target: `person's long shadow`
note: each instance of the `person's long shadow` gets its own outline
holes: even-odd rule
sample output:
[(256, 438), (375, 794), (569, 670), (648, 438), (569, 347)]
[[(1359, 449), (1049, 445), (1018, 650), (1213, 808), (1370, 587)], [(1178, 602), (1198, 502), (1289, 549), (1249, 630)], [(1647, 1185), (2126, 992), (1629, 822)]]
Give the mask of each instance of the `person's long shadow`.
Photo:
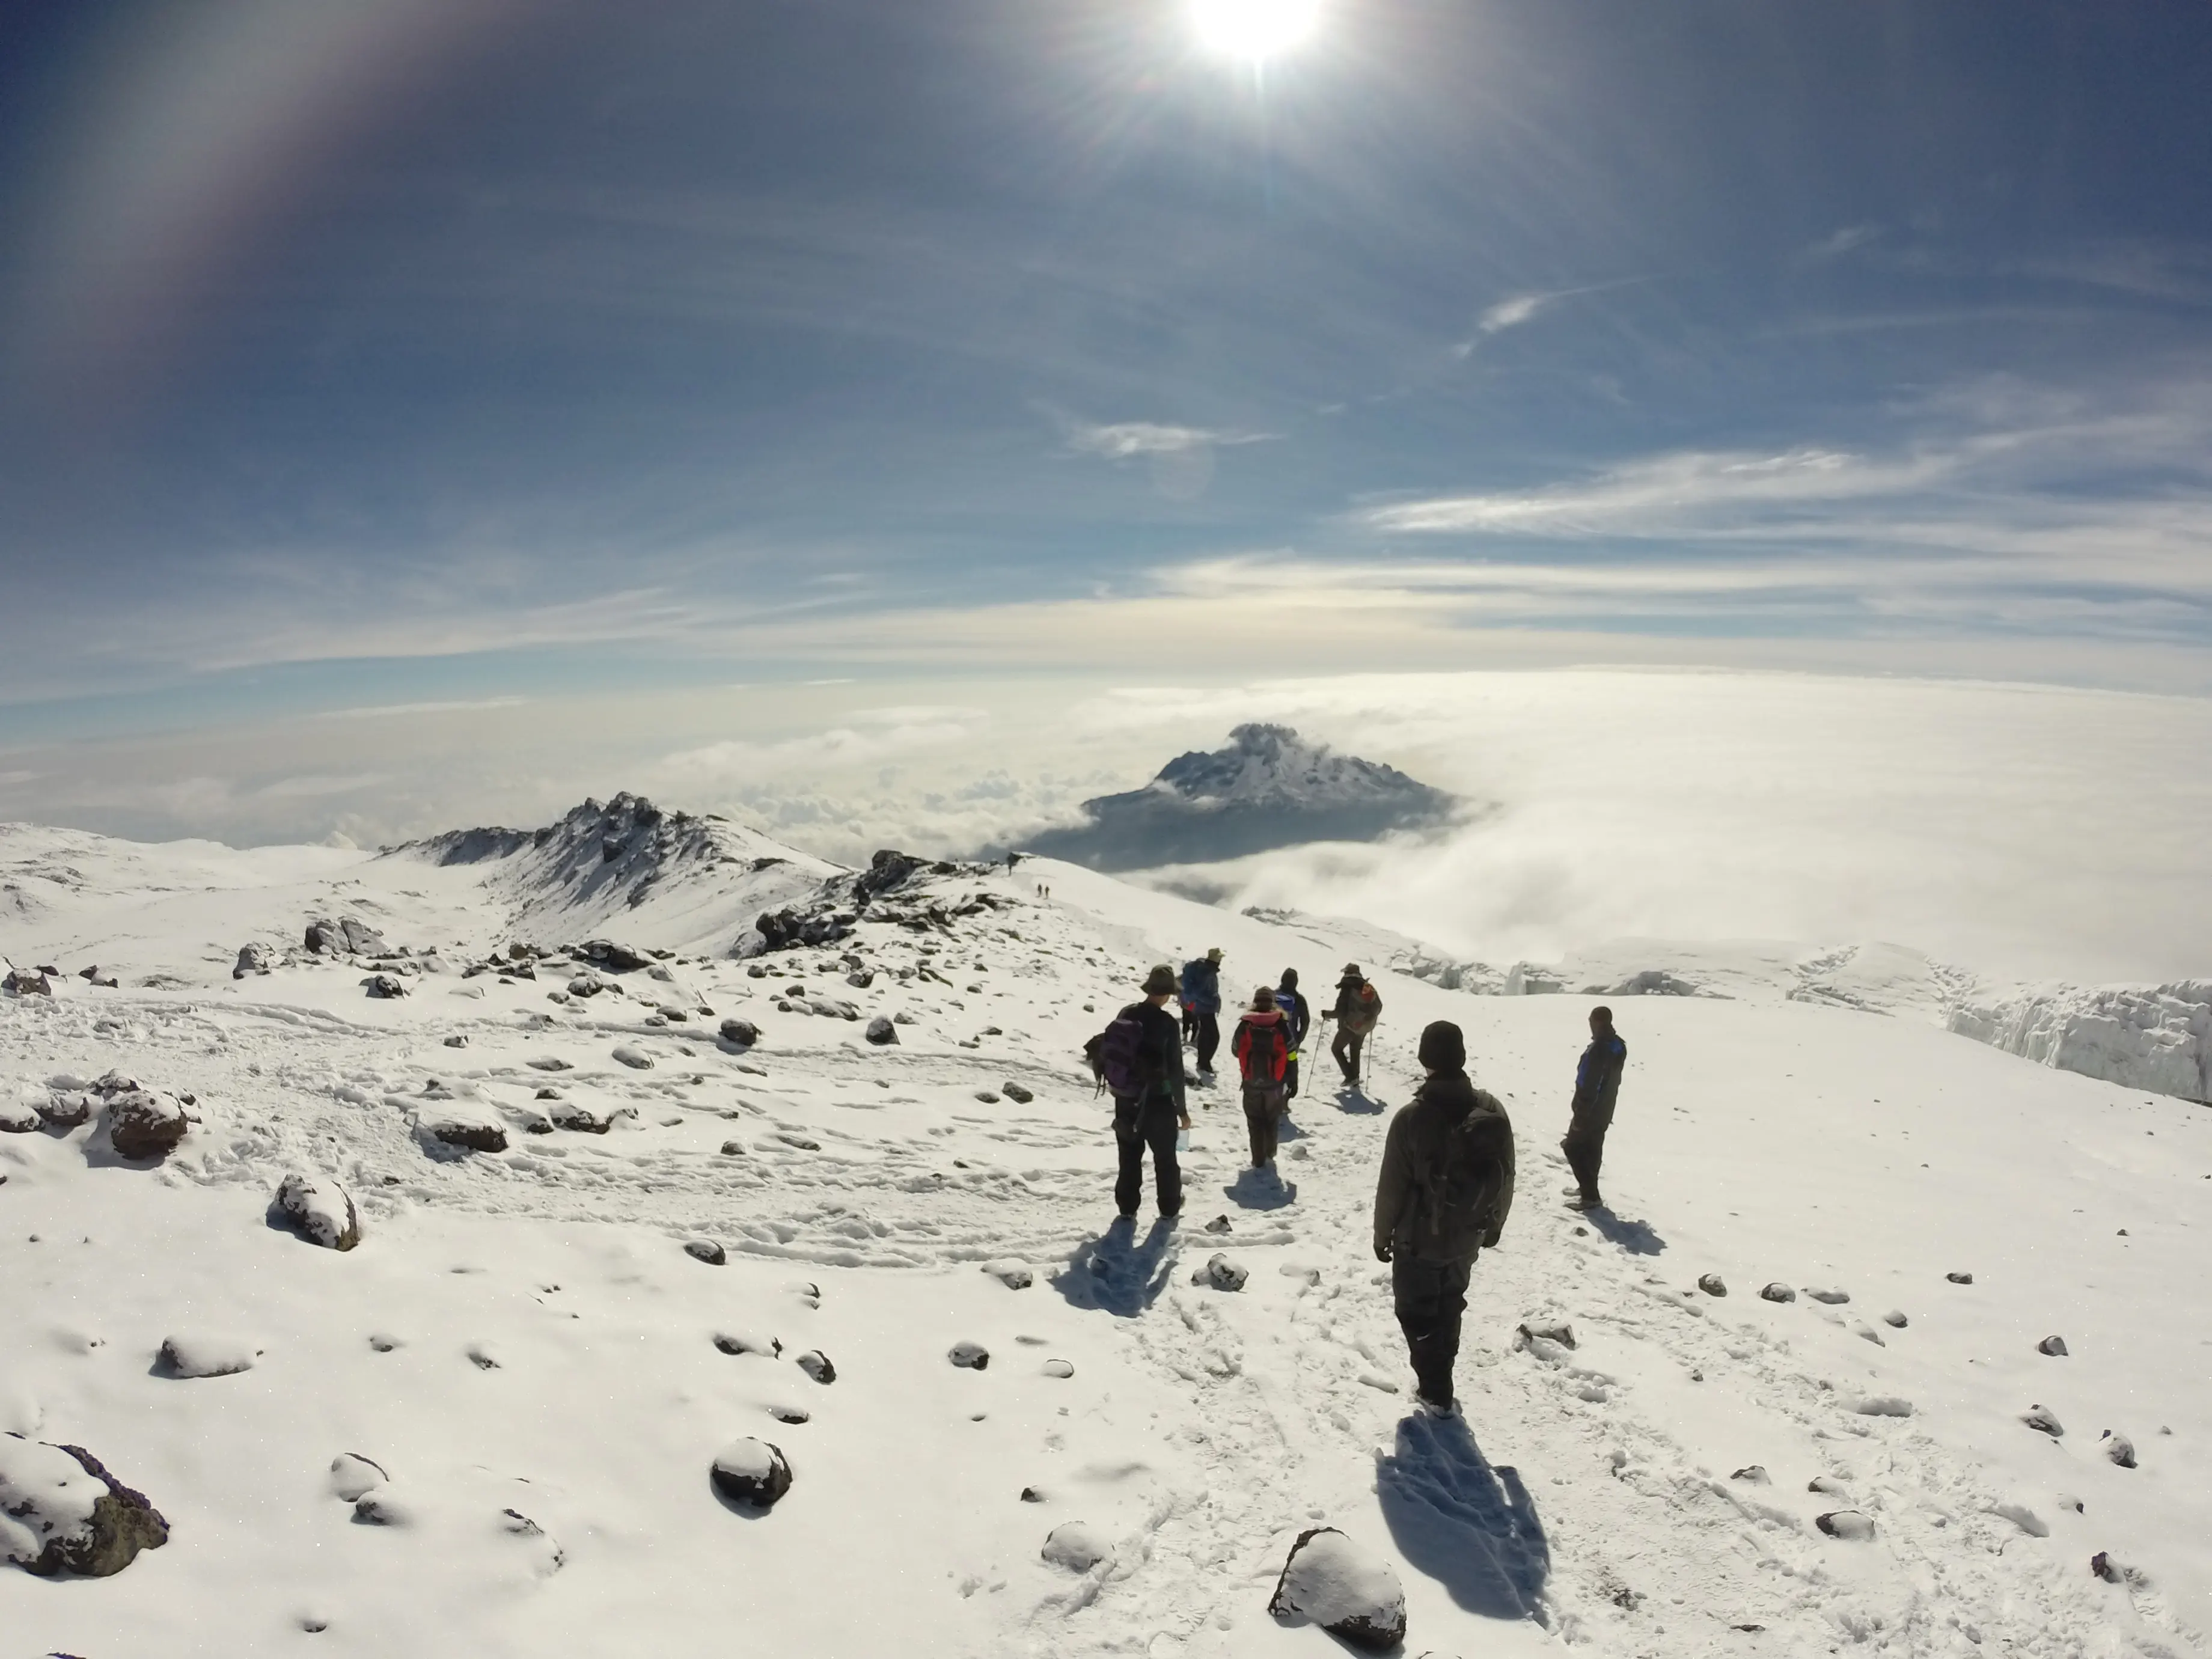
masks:
[(1667, 1243), (1646, 1221), (1620, 1218), (1608, 1209), (1598, 1208), (1582, 1212), (1583, 1218), (1600, 1235), (1632, 1255), (1656, 1255), (1667, 1249)]
[(1386, 1109), (1384, 1104), (1370, 1097), (1360, 1085), (1344, 1085), (1336, 1091), (1335, 1100), (1340, 1111), (1352, 1115), (1378, 1115)]
[(1510, 1620), (1538, 1615), (1550, 1568), (1549, 1544), (1530, 1497), (1515, 1468), (1489, 1464), (1462, 1419), (1435, 1419), (1419, 1413), (1400, 1421), (1394, 1452), (1377, 1455), (1377, 1489), (1382, 1511), (1401, 1554), (1409, 1565), (1440, 1582), (1460, 1607), (1484, 1616)]
[(1151, 1306), (1166, 1287), (1176, 1261), (1174, 1223), (1164, 1218), (1157, 1218), (1141, 1243), (1134, 1243), (1134, 1222), (1124, 1218), (1116, 1219), (1103, 1234), (1085, 1240), (1073, 1251), (1066, 1265), (1052, 1274), (1051, 1283), (1072, 1305), (1081, 1309), (1103, 1310), (1121, 1317), (1134, 1317)]

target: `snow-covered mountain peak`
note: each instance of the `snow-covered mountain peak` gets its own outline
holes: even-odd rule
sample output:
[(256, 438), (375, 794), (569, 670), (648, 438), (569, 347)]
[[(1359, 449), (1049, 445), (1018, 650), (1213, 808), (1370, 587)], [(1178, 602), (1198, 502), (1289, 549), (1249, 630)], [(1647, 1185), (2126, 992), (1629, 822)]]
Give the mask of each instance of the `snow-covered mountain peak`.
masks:
[(1329, 840), (1370, 840), (1387, 832), (1437, 823), (1459, 810), (1457, 799), (1386, 764), (1336, 752), (1283, 726), (1252, 722), (1236, 727), (1222, 750), (1186, 752), (1172, 760), (1143, 788), (1084, 802), (1084, 823), (1032, 836), (1027, 849), (1109, 871), (1225, 860), (1279, 847)]
[(1448, 809), (1451, 798), (1385, 764), (1334, 752), (1326, 745), (1308, 741), (1286, 726), (1248, 722), (1231, 730), (1229, 744), (1215, 751), (1186, 751), (1163, 768), (1149, 787), (1194, 802), (1310, 808), (1385, 802), (1426, 811)]

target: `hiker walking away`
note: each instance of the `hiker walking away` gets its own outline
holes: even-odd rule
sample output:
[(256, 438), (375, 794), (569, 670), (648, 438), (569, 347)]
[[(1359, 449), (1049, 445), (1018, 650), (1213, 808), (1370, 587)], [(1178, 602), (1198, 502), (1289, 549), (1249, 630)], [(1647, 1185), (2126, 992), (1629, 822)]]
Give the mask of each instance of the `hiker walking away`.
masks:
[(1569, 1128), (1560, 1145), (1576, 1181), (1570, 1207), (1586, 1211), (1604, 1207), (1598, 1183), (1606, 1135), (1612, 1121), (1626, 1054), (1625, 1043), (1613, 1030), (1612, 1010), (1602, 1006), (1593, 1008), (1588, 1018), (1592, 1039), (1578, 1061)]
[(1417, 1056), (1428, 1074), (1410, 1103), (1395, 1113), (1388, 1132), (1376, 1200), (1373, 1244), (1377, 1259), (1391, 1264), (1395, 1311), (1408, 1346), (1419, 1403), (1433, 1414), (1449, 1415), (1456, 1410), (1452, 1378), (1471, 1268), (1481, 1249), (1497, 1246), (1514, 1197), (1515, 1154), (1511, 1125), (1500, 1102), (1473, 1085), (1466, 1072), (1464, 1039), (1457, 1025), (1439, 1020), (1423, 1030)]
[(1179, 1031), (1164, 1006), (1178, 989), (1174, 970), (1163, 964), (1152, 968), (1142, 985), (1143, 1000), (1122, 1009), (1106, 1030), (1087, 1045), (1096, 1073), (1115, 1098), (1114, 1123), (1120, 1167), (1114, 1193), (1119, 1214), (1125, 1219), (1134, 1216), (1142, 1194), (1145, 1154), (1152, 1153), (1158, 1210), (1162, 1218), (1173, 1219), (1182, 1209), (1182, 1182), (1176, 1152), (1177, 1130), (1190, 1128)]
[(1279, 985), (1274, 993), (1275, 1006), (1282, 1011), (1288, 1024), (1291, 1051), (1285, 1073), (1285, 1098), (1296, 1097), (1298, 1089), (1300, 1053), (1311, 1024), (1311, 1013), (1309, 1001), (1298, 989), (1298, 975), (1295, 968), (1285, 968)]
[(1329, 1050), (1339, 1065), (1346, 1085), (1358, 1084), (1364, 1042), (1376, 1027), (1382, 1008), (1381, 998), (1357, 963), (1347, 963), (1339, 981), (1336, 1004), (1322, 1018), (1336, 1019), (1339, 1030)]
[(1252, 1168), (1258, 1170), (1272, 1169), (1288, 1097), (1284, 1079), (1291, 1046), (1289, 1018), (1278, 1007), (1275, 991), (1263, 985), (1254, 993), (1249, 1011), (1241, 1017), (1231, 1041), (1232, 1054), (1240, 1064), (1243, 1104), (1250, 1139)]
[(1186, 963), (1182, 974), (1182, 999), (1193, 1015), (1193, 1037), (1196, 1050), (1196, 1069), (1202, 1077), (1210, 1077), (1213, 1071), (1213, 1060), (1220, 1042), (1218, 1018), (1222, 1007), (1219, 983), (1219, 967), (1224, 954), (1220, 947), (1213, 947), (1202, 957)]

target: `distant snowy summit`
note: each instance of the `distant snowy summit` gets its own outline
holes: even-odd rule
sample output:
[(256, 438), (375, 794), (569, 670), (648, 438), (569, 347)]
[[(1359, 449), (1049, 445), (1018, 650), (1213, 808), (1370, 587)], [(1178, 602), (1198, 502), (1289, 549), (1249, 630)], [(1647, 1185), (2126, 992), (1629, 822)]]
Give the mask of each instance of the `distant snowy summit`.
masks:
[(1109, 872), (1225, 860), (1279, 848), (1322, 841), (1365, 841), (1390, 831), (1421, 829), (1443, 823), (1462, 810), (1459, 799), (1384, 764), (1338, 753), (1303, 738), (1288, 726), (1253, 723), (1237, 726), (1220, 750), (1188, 752), (1170, 762), (1145, 788), (1084, 802), (1084, 823), (1027, 838), (1022, 850)]

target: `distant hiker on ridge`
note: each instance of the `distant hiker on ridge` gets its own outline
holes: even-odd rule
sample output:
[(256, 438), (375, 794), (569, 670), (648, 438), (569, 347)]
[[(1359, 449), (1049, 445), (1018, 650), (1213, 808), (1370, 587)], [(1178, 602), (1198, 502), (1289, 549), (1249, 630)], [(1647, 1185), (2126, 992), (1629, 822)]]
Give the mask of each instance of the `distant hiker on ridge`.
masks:
[(1254, 993), (1249, 1009), (1241, 1017), (1231, 1041), (1232, 1053), (1240, 1064), (1243, 1105), (1249, 1132), (1252, 1168), (1258, 1170), (1272, 1169), (1288, 1099), (1284, 1077), (1291, 1046), (1288, 1018), (1279, 1008), (1274, 990), (1263, 985)]
[(1613, 1030), (1611, 1008), (1602, 1006), (1593, 1008), (1588, 1018), (1592, 1038), (1579, 1060), (1571, 1103), (1570, 1127), (1560, 1146), (1577, 1182), (1570, 1200), (1571, 1207), (1584, 1210), (1604, 1208), (1598, 1185), (1605, 1138), (1611, 1123), (1626, 1059), (1626, 1045)]
[(1448, 1416), (1456, 1410), (1452, 1378), (1471, 1268), (1481, 1248), (1497, 1246), (1514, 1198), (1515, 1153), (1510, 1121), (1498, 1099), (1473, 1085), (1465, 1070), (1464, 1039), (1457, 1025), (1440, 1020), (1424, 1029), (1417, 1053), (1428, 1077), (1389, 1124), (1378, 1182), (1374, 1221), (1374, 1249), (1377, 1259), (1392, 1264), (1394, 1301), (1417, 1380), (1417, 1400), (1431, 1413)]
[(1219, 966), (1224, 954), (1220, 947), (1213, 947), (1203, 957), (1187, 963), (1182, 970), (1182, 985), (1183, 1004), (1192, 1015), (1196, 1055), (1196, 1068), (1202, 1077), (1210, 1078), (1213, 1071), (1213, 1060), (1220, 1042), (1218, 1018), (1222, 1006), (1219, 982)]
[(1298, 1091), (1299, 1054), (1312, 1024), (1310, 1007), (1307, 999), (1298, 989), (1298, 975), (1295, 968), (1285, 968), (1279, 985), (1274, 994), (1275, 1004), (1284, 1013), (1288, 1023), (1291, 1053), (1285, 1073), (1285, 1098), (1295, 1097)]
[(1323, 1020), (1333, 1018), (1338, 1022), (1338, 1033), (1329, 1050), (1339, 1065), (1346, 1085), (1355, 1085), (1358, 1079), (1364, 1041), (1376, 1027), (1382, 1005), (1378, 994), (1357, 963), (1347, 963), (1337, 985), (1338, 997), (1334, 1006), (1322, 1014)]
[(1103, 1032), (1086, 1046), (1098, 1076), (1115, 1098), (1114, 1126), (1119, 1152), (1119, 1172), (1114, 1193), (1120, 1217), (1133, 1218), (1142, 1194), (1144, 1157), (1148, 1146), (1153, 1156), (1158, 1212), (1164, 1219), (1172, 1219), (1182, 1212), (1182, 1194), (1176, 1148), (1177, 1130), (1190, 1128), (1179, 1031), (1164, 1006), (1177, 991), (1176, 975), (1164, 963), (1152, 968), (1142, 985), (1144, 1000), (1124, 1007)]

